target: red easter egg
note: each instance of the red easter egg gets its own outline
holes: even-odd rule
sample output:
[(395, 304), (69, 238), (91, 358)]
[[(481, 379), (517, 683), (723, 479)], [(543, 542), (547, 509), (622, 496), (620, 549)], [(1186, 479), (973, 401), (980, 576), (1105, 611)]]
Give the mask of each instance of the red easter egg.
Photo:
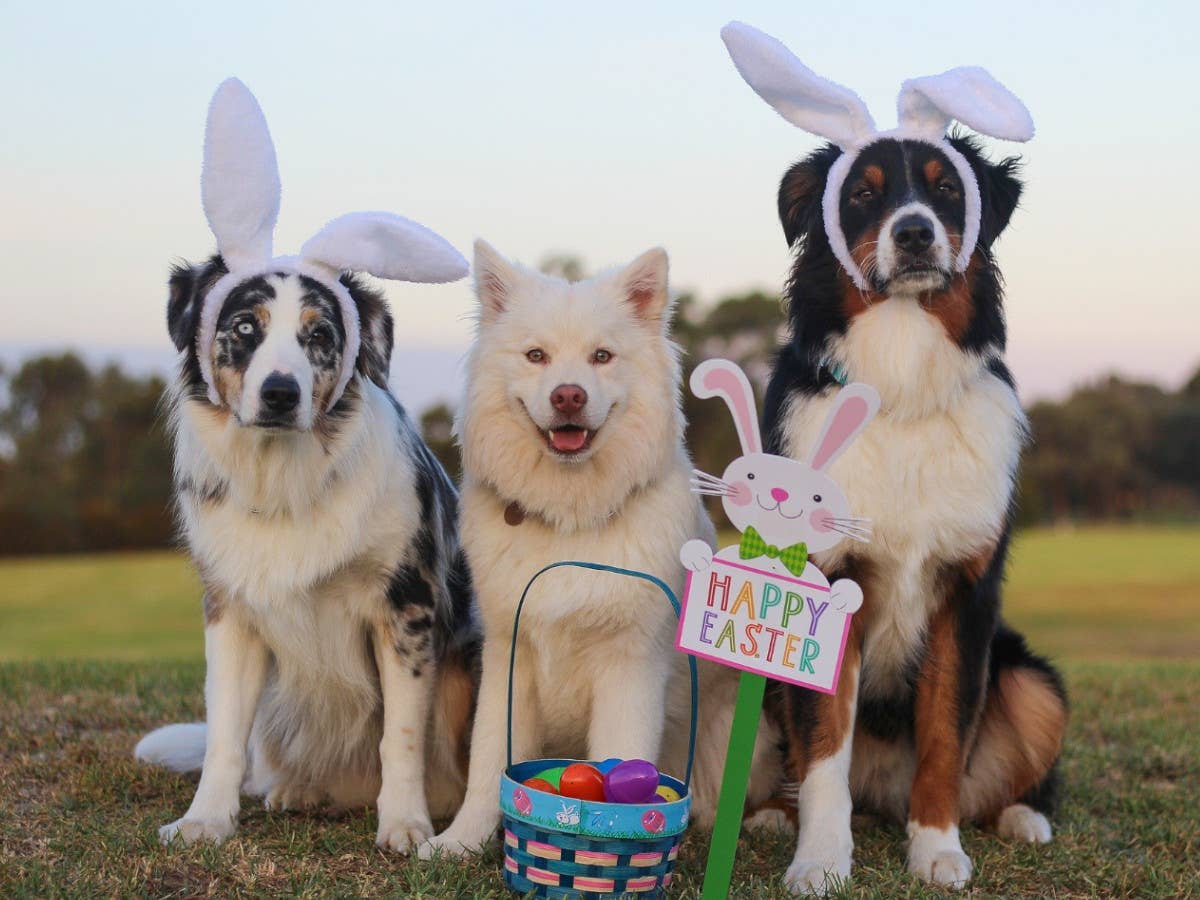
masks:
[(560, 779), (559, 790), (561, 795), (577, 799), (591, 801), (601, 801), (605, 799), (603, 783), (604, 779), (598, 769), (588, 763), (573, 763), (565, 768)]
[(512, 797), (514, 808), (522, 815), (528, 815), (532, 810), (532, 803), (526, 791), (519, 787), (514, 789)]
[(548, 781), (539, 777), (532, 777), (522, 782), (525, 787), (535, 790), (557, 795), (560, 792)]
[(662, 812), (656, 809), (650, 809), (642, 817), (642, 824), (646, 831), (652, 833), (656, 834), (660, 832), (664, 829), (666, 822), (666, 817)]

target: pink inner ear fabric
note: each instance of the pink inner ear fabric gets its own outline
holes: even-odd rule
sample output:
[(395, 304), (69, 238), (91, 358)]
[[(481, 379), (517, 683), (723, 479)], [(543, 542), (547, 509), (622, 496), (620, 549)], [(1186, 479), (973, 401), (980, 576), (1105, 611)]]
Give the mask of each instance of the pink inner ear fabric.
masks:
[(851, 397), (838, 408), (821, 442), (813, 456), (812, 467), (818, 470), (823, 469), (845, 446), (867, 417), (869, 410), (867, 402), (862, 397)]
[(717, 394), (723, 394), (732, 410), (735, 423), (745, 454), (762, 452), (758, 434), (758, 428), (754, 410), (748, 405), (749, 399), (746, 395), (748, 388), (739, 378), (737, 373), (726, 368), (715, 368), (704, 373), (703, 383), (705, 388)]

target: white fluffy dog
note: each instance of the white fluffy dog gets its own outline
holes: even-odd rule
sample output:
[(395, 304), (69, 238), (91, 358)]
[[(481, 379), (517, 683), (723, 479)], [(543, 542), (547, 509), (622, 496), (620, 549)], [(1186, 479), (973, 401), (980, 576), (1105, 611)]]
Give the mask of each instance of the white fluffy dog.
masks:
[[(478, 338), (469, 359), (467, 392), (457, 427), (464, 451), (461, 538), (473, 574), (484, 635), (481, 688), (473, 732), (466, 800), (450, 828), (421, 848), (421, 853), (474, 851), (490, 839), (499, 821), (497, 786), (505, 761), (506, 688), (514, 610), (528, 579), (547, 563), (567, 559), (601, 562), (652, 573), (680, 592), (684, 581), (678, 550), (690, 538), (714, 539), (712, 527), (689, 483), (691, 464), (683, 443), (678, 348), (669, 339), (668, 259), (663, 249), (653, 249), (620, 269), (574, 284), (511, 264), (483, 241), (476, 243), (474, 272), (480, 308)], [(673, 650), (675, 614), (656, 588), (613, 574), (560, 568), (537, 581), (524, 608), (513, 686), (513, 760), (549, 755), (597, 759), (613, 757), (657, 759), (672, 774), (683, 774), (688, 709), (684, 657)], [(701, 728), (693, 789), (696, 819), (710, 822), (728, 734), (736, 672), (703, 666)], [(751, 792), (761, 799), (769, 784)]]

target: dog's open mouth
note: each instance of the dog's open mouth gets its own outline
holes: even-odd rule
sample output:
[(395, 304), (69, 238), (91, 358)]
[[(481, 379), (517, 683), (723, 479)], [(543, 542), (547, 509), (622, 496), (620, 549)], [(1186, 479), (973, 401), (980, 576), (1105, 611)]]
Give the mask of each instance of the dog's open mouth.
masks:
[(590, 447), (595, 432), (577, 425), (569, 424), (548, 429), (545, 433), (547, 444), (553, 452), (566, 456), (571, 456), (581, 453)]

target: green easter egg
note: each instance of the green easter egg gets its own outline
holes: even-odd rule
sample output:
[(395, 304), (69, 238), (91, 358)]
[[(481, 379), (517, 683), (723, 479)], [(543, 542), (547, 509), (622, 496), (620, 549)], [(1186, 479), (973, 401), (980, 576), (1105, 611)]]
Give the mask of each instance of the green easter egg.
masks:
[(553, 785), (556, 790), (560, 789), (560, 785), (561, 777), (565, 769), (564, 765), (546, 769), (540, 772), (534, 777), (542, 779)]

